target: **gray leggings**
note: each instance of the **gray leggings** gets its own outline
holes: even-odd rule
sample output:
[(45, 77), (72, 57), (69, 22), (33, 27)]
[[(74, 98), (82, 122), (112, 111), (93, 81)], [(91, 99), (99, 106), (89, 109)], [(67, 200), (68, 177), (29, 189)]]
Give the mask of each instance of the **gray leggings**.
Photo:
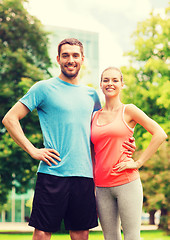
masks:
[(140, 178), (136, 180), (124, 185), (113, 187), (96, 187), (96, 198), (99, 217), (103, 232), (105, 240), (121, 240), (121, 233), (120, 220), (122, 227), (123, 231), (125, 240), (140, 240), (140, 232), (141, 218), (143, 199), (143, 191), (141, 182)]

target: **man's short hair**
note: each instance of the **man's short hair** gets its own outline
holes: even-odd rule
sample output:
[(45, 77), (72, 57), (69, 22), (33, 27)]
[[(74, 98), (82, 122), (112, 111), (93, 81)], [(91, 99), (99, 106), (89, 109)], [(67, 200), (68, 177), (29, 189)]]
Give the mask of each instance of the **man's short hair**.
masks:
[(60, 56), (61, 50), (62, 45), (67, 44), (72, 45), (76, 45), (80, 47), (80, 50), (83, 57), (84, 53), (83, 45), (78, 39), (72, 38), (68, 38), (63, 40), (59, 43), (58, 48), (58, 56)]

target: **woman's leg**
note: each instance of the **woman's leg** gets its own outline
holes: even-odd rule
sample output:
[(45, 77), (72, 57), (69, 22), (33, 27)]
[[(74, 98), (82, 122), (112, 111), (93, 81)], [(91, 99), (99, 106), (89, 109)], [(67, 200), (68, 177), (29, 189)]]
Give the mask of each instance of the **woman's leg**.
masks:
[(129, 183), (118, 187), (117, 191), (118, 197), (118, 204), (119, 212), (125, 240), (140, 240), (140, 234), (141, 218), (142, 210), (143, 198), (143, 194), (142, 185), (140, 179), (135, 180)]
[(119, 216), (118, 209), (117, 201), (111, 193), (110, 188), (103, 188), (97, 187), (96, 190), (96, 196), (97, 208), (101, 225), (103, 232), (105, 240), (121, 240), (120, 220)]

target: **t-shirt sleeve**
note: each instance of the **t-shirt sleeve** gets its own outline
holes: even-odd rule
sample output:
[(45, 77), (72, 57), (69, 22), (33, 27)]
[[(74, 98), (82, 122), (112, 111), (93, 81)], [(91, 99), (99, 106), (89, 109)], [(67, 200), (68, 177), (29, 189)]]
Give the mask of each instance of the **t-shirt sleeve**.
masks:
[(22, 103), (31, 111), (32, 111), (36, 108), (40, 107), (42, 103), (43, 99), (43, 94), (42, 83), (41, 85), (39, 81), (38, 83), (35, 83), (24, 96), (20, 99), (18, 100)]
[(94, 89), (94, 100), (95, 102), (93, 112), (95, 111), (99, 111), (97, 110), (101, 109), (101, 104), (99, 98), (99, 97), (96, 91)]

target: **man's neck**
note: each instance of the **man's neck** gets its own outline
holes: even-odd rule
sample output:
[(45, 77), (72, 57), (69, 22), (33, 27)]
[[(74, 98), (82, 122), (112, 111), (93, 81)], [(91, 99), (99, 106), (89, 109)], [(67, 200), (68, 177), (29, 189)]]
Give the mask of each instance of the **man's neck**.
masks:
[(61, 80), (71, 84), (78, 85), (79, 84), (79, 80), (78, 77), (72, 78), (68, 78), (63, 74), (61, 72), (59, 76), (58, 76)]

